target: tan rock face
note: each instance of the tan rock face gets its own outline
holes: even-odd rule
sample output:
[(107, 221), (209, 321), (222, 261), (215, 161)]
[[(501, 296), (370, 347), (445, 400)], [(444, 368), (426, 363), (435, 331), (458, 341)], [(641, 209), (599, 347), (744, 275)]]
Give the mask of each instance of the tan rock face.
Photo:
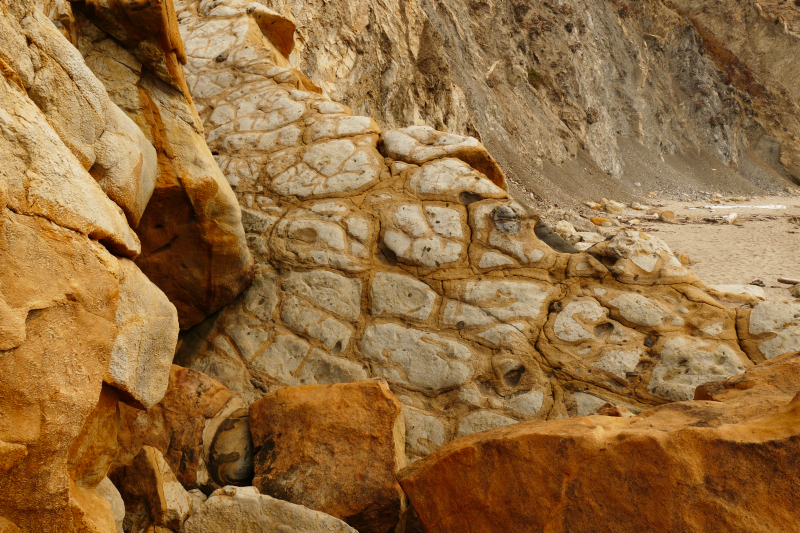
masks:
[[(83, 508), (82, 491), (90, 492), (106, 474), (98, 457), (113, 453), (102, 449), (114, 439), (105, 432), (103, 420), (114, 420), (116, 401), (111, 402), (109, 416), (98, 414), (100, 425), (86, 424), (101, 397), (102, 379), (108, 365), (116, 334), (115, 317), (118, 297), (117, 262), (104, 248), (81, 234), (61, 227), (42, 217), (17, 214), (4, 208), (0, 220), (0, 297), (13, 316), (23, 317), (2, 337), (2, 372), (5, 377), (0, 385), (0, 463), (5, 489), (0, 496), (0, 508), (4, 517), (25, 532), (64, 532), (79, 528), (87, 519), (77, 509)], [(91, 512), (90, 521), (99, 517)]]
[(263, 493), (317, 510), (339, 518), (363, 533), (393, 531), (405, 506), (404, 497), (394, 475), (405, 463), (405, 430), (400, 405), (383, 382), (375, 380), (344, 384), (285, 388), (264, 397), (250, 406), (250, 425), (254, 443), (256, 476), (252, 484)]
[[(74, 43), (85, 58), (86, 64), (107, 89), (111, 99), (125, 112), (125, 124), (135, 123), (149, 146), (155, 148), (152, 154), (153, 180), (148, 208), (136, 219), (135, 228), (144, 246), (136, 264), (167, 296), (177, 309), (182, 329), (190, 327), (229, 302), (250, 282), (252, 265), (241, 227), (241, 215), (234, 197), (204, 141), (202, 125), (198, 119), (184, 80), (182, 64), (186, 59), (171, 2), (152, 3), (142, 9), (133, 9), (131, 5), (90, 1), (74, 11)], [(119, 150), (111, 150), (120, 158)]]
[[(150, 446), (162, 454), (177, 478), (187, 489), (202, 488), (209, 492), (218, 487), (215, 483), (215, 477), (229, 484), (235, 481), (248, 483), (252, 477), (252, 463), (248, 475), (243, 480), (238, 473), (242, 465), (229, 466), (240, 460), (244, 461), (248, 442), (242, 442), (241, 438), (230, 438), (230, 431), (237, 428), (235, 413), (245, 406), (238, 395), (202, 373), (172, 365), (166, 394), (160, 402), (147, 411), (142, 411), (126, 405), (120, 405), (121, 417), (119, 440), (120, 454), (112, 468), (113, 473), (119, 472), (138, 455), (143, 446)], [(225, 442), (225, 458), (212, 459), (213, 444), (219, 432), (220, 450)], [(213, 464), (216, 476), (209, 475), (209, 467)], [(232, 458), (230, 453), (238, 453), (240, 457)], [(220, 429), (226, 424), (234, 427)], [(233, 431), (233, 436), (239, 436), (239, 432)]]
[[(711, 383), (699, 388), (696, 397), (716, 401), (682, 402), (659, 407), (633, 418), (601, 416), (565, 420), (519, 424), (468, 437), (445, 446), (401, 472), (398, 477), (428, 532), (550, 530), (555, 531), (591, 531), (599, 527), (622, 531), (709, 531), (718, 530), (777, 531), (794, 528), (797, 501), (796, 482), (791, 474), (800, 414), (798, 354), (788, 354), (726, 381)], [(641, 511), (650, 504), (651, 512)]]
[(174, 362), (205, 373), (252, 402), (283, 387), (348, 382), (382, 376), (403, 405), (410, 427), (407, 450), (410, 459), (421, 458), (453, 438), (516, 422), (589, 414), (608, 402), (636, 413), (658, 404), (691, 398), (696, 385), (741, 373), (760, 357), (738, 346), (747, 317), (737, 306), (755, 301), (735, 300), (704, 287), (659, 239), (636, 231), (623, 231), (585, 253), (559, 253), (536, 235), (539, 217), (511, 198), (487, 151), (476, 139), (415, 127), (381, 132), (368, 117), (354, 117), (350, 109), (306, 88), (246, 4), (230, 0), (214, 4), (183, 0), (175, 3), (187, 53), (186, 76), (212, 151), (239, 199), (248, 243), (258, 264), (253, 284), (236, 301), (187, 333)]
[[(134, 257), (140, 253), (139, 240), (129, 227), (122, 209), (108, 198), (99, 185), (52, 127), (47, 116), (29, 97), (26, 88), (32, 88), (36, 74), (32, 61), (32, 53), (22, 32), (31, 32), (45, 41), (42, 52), (36, 52), (47, 64), (56, 65), (56, 59), (72, 63), (81, 59), (70, 52), (70, 45), (39, 12), (25, 2), (17, 2), (10, 16), (4, 16), (0, 24), (5, 56), (13, 58), (7, 68), (19, 79), (19, 85), (15, 84), (5, 74), (0, 81), (0, 96), (3, 102), (2, 119), (4, 134), (0, 140), (0, 150), (4, 155), (5, 164), (2, 177), (7, 205), (17, 213), (39, 216), (100, 241), (115, 253), (128, 257)], [(78, 90), (68, 85), (53, 90), (52, 97)], [(102, 122), (102, 117), (89, 116), (86, 121), (91, 127), (97, 126), (94, 120)], [(66, 139), (74, 137), (70, 131), (63, 131)]]
[(120, 294), (116, 320), (118, 332), (105, 380), (122, 392), (125, 400), (138, 407), (151, 408), (163, 397), (167, 389), (170, 368), (179, 331), (177, 314), (174, 307), (160, 289), (150, 282), (132, 261), (120, 259), (119, 269), (120, 285)]

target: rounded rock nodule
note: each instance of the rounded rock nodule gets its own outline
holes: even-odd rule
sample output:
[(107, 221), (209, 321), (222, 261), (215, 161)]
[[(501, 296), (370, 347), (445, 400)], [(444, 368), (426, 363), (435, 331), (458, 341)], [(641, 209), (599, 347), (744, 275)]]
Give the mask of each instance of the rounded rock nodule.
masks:
[(214, 435), (210, 449), (208, 469), (210, 477), (219, 485), (249, 486), (254, 476), (254, 456), (249, 424), (249, 409), (243, 408), (235, 411), (222, 422)]

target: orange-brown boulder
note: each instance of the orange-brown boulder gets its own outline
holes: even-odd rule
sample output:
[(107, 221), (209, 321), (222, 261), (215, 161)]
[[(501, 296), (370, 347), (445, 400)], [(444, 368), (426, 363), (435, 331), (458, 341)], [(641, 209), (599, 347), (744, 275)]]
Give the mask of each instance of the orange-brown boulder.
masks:
[(688, 401), (660, 406), (633, 418), (598, 416), (516, 424), (473, 435), (454, 441), (400, 472), (398, 477), (428, 533), (461, 532), (640, 532), (644, 531), (719, 532), (769, 532), (796, 531), (800, 494), (800, 353), (780, 357), (723, 382), (701, 386), (697, 396), (722, 400)]
[[(234, 458), (230, 454), (235, 452), (229, 449), (226, 461), (211, 460), (212, 446), (215, 441), (228, 441), (223, 438), (217, 438), (221, 426), (236, 425), (234, 420), (225, 424), (229, 417), (246, 406), (238, 394), (229, 390), (218, 382), (200, 372), (172, 365), (167, 393), (159, 403), (149, 410), (143, 412), (125, 404), (120, 404), (121, 426), (119, 434), (120, 453), (112, 468), (115, 475), (139, 453), (143, 446), (150, 446), (161, 452), (177, 478), (186, 489), (199, 488), (209, 493), (220, 485), (207, 470), (210, 462), (220, 469), (225, 470), (228, 463), (239, 461), (247, 449), (248, 442), (243, 443), (238, 457)], [(227, 476), (223, 482), (227, 484), (234, 484)], [(250, 476), (245, 479), (248, 485), (252, 474), (252, 466)]]
[(250, 406), (250, 424), (256, 456), (254, 485), (264, 494), (321, 511), (341, 519), (362, 533), (383, 533), (394, 531), (405, 507), (403, 493), (395, 477), (397, 470), (405, 465), (405, 426), (399, 403), (383, 380), (366, 380), (347, 384), (317, 385), (284, 388), (264, 397)]

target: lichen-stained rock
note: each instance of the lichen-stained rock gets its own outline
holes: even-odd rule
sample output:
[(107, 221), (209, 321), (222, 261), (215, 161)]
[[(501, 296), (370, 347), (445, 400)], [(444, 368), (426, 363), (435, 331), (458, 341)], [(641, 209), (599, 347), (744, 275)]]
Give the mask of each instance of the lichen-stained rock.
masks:
[(227, 533), (260, 533), (264, 531), (295, 531), (307, 533), (358, 533), (339, 519), (311, 509), (262, 494), (254, 487), (231, 487), (218, 488), (208, 499), (184, 524), (184, 533), (217, 533), (223, 531)]
[(452, 157), (462, 160), (475, 169), (487, 176), (490, 181), (499, 187), (505, 189), (505, 175), (498, 164), (483, 145), (475, 138), (440, 132), (426, 126), (414, 126), (395, 130), (389, 130), (382, 133), (381, 138), (382, 148), (387, 157), (413, 164), (419, 165), (437, 159)]
[(376, 379), (346, 384), (284, 388), (266, 396), (250, 406), (250, 425), (256, 453), (255, 461), (256, 475), (253, 484), (260, 492), (335, 516), (363, 533), (387, 533), (394, 530), (405, 507), (404, 497), (394, 474), (405, 465), (405, 427), (400, 405), (384, 383)]
[(202, 488), (208, 491), (218, 487), (209, 472), (211, 462), (217, 470), (226, 470), (228, 462), (236, 462), (246, 455), (247, 443), (236, 439), (242, 445), (235, 459), (231, 454), (226, 460), (218, 456), (212, 461), (211, 456), (214, 440), (220, 427), (236, 412), (245, 406), (239, 395), (227, 389), (218, 382), (199, 372), (173, 365), (169, 375), (169, 385), (166, 393), (159, 403), (147, 411), (141, 411), (124, 404), (120, 404), (121, 421), (118, 440), (120, 453), (111, 469), (111, 476), (114, 480), (141, 450), (143, 446), (149, 446), (161, 452), (180, 483), (188, 489)]
[[(0, 296), (5, 308), (24, 319), (12, 325), (11, 336), (3, 330), (0, 339), (3, 348), (0, 364), (4, 378), (0, 382), (0, 473), (4, 489), (0, 495), (0, 508), (4, 517), (24, 532), (66, 532), (80, 529), (102, 516), (82, 514), (88, 500), (96, 501), (94, 487), (104, 476), (105, 447), (108, 443), (103, 429), (110, 417), (91, 415), (98, 407), (104, 373), (108, 365), (116, 334), (115, 317), (118, 297), (117, 260), (101, 246), (80, 233), (63, 228), (42, 217), (17, 214), (7, 208), (0, 211)], [(112, 424), (117, 402), (111, 401), (110, 419)], [(110, 508), (106, 511), (113, 532)], [(90, 425), (94, 429), (79, 438)], [(89, 422), (90, 418), (100, 420), (98, 425)], [(76, 479), (69, 476), (71, 467)]]
[[(751, 369), (742, 375), (698, 388), (698, 397), (717, 401), (680, 402), (658, 407), (634, 418), (600, 416), (515, 424), (470, 436), (446, 445), (400, 472), (398, 477), (428, 533), (472, 531), (489, 532), (543, 530), (560, 532), (605, 529), (617, 531), (738, 531), (771, 532), (795, 528), (798, 484), (794, 471), (800, 413), (797, 374), (797, 353)], [(649, 504), (651, 512), (641, 512)]]
[(173, 473), (164, 457), (157, 449), (144, 445), (137, 455), (120, 471), (116, 473), (115, 480), (125, 504), (125, 516), (124, 523), (125, 531), (132, 533), (145, 533), (156, 528), (162, 528), (177, 533), (181, 531), (181, 527), (192, 510), (192, 499)]
[(171, 365), (179, 333), (178, 318), (174, 307), (160, 289), (151, 283), (133, 262), (125, 259), (119, 259), (120, 295), (116, 319), (118, 332), (105, 380), (123, 393), (123, 399), (138, 407), (149, 409), (161, 400), (167, 389)]
[(744, 350), (754, 361), (761, 361), (774, 358), (787, 353), (800, 350), (800, 304), (796, 302), (759, 302), (751, 309), (740, 309), (737, 321), (739, 337)]

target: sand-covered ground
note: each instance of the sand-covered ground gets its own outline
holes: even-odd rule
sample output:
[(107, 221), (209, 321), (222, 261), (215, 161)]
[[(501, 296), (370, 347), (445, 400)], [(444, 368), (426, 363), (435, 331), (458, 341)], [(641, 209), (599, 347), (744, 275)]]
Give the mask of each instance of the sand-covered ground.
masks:
[[(644, 220), (637, 227), (662, 239), (675, 251), (686, 253), (692, 261), (697, 261), (689, 267), (705, 282), (711, 285), (728, 284), (747, 284), (758, 278), (765, 283), (765, 297), (770, 300), (791, 300), (787, 285), (776, 282), (779, 277), (800, 279), (800, 196), (784, 196), (780, 197), (755, 197), (744, 200), (720, 200), (720, 204), (713, 204), (708, 200), (687, 202), (665, 201), (664, 206), (655, 208), (672, 210), (679, 220), (684, 217), (697, 217), (699, 222), (684, 222), (673, 224)], [(734, 224), (701, 222), (703, 218), (715, 217), (737, 213), (737, 219)], [(783, 205), (787, 209), (766, 209), (737, 207), (722, 209), (691, 209), (711, 205), (718, 207), (744, 205), (756, 206)], [(627, 209), (624, 218), (635, 217), (637, 212)], [(797, 217), (798, 224), (791, 222), (791, 217)]]

